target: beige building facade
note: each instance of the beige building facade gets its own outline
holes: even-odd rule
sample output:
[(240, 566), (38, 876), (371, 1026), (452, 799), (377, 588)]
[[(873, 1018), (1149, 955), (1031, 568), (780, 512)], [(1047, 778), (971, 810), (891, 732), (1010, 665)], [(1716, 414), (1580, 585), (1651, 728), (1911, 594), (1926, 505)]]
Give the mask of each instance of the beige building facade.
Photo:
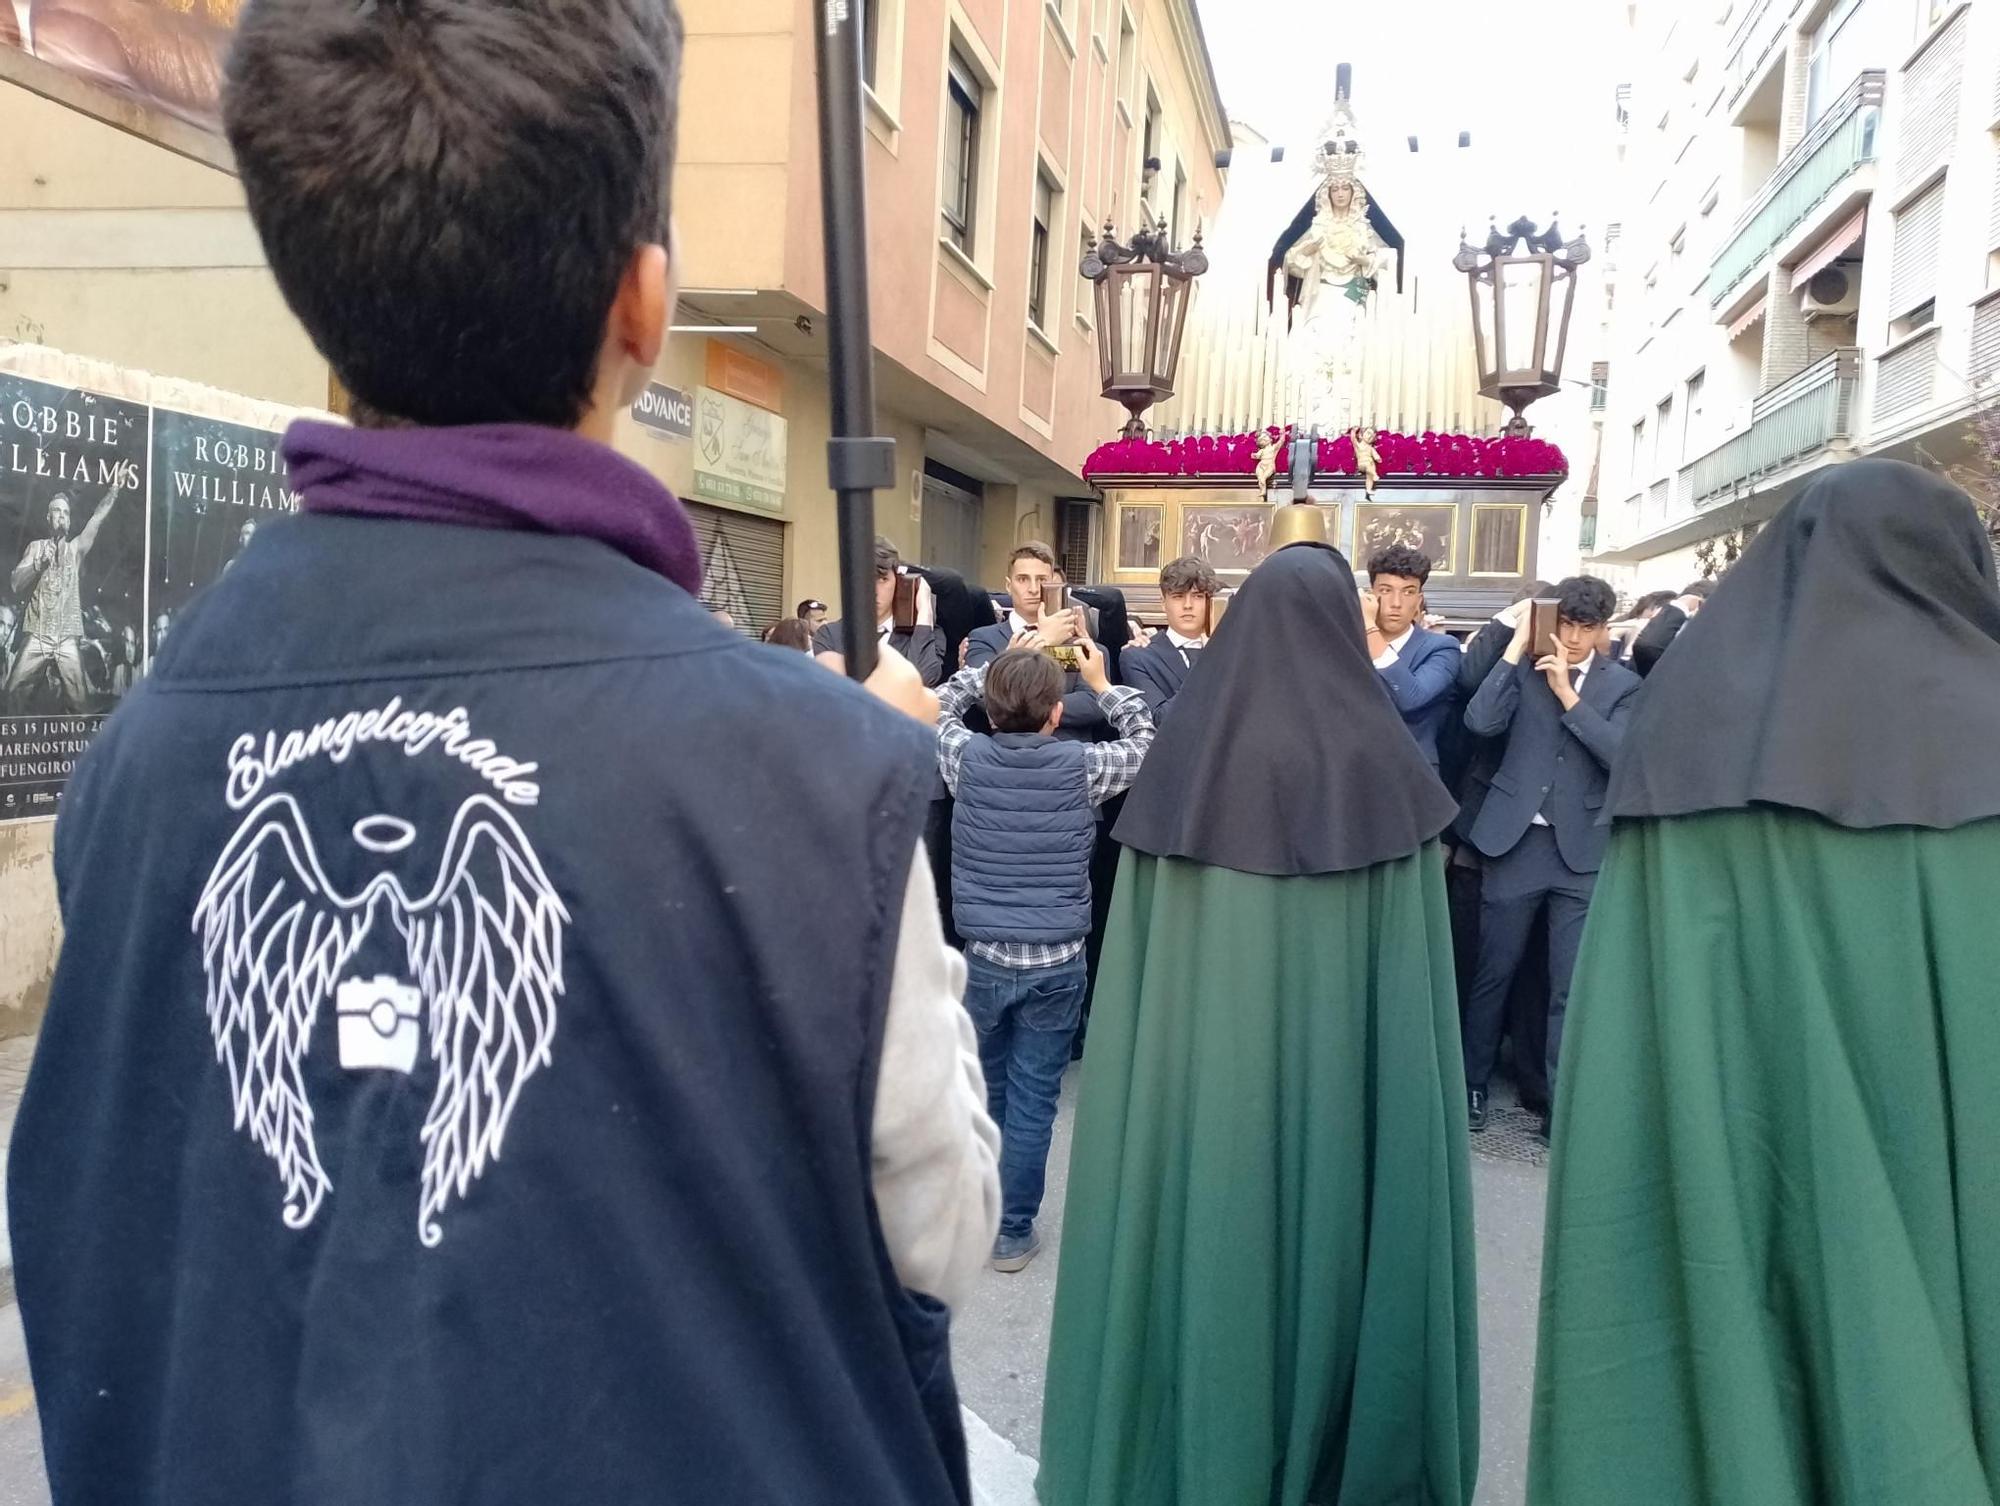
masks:
[[(1077, 275), (1083, 247), (1110, 220), (1126, 235), (1143, 215), (1167, 220), (1183, 244), (1221, 203), (1229, 133), (1192, 0), (869, 0), (860, 7), (866, 45), (870, 281), (881, 431), (897, 439), (898, 487), (878, 502), (880, 527), (915, 561), (955, 568), (997, 587), (1012, 544), (1032, 537), (1058, 546), (1073, 573), (1096, 574), (1102, 537), (1101, 513), (1081, 472), (1090, 451), (1117, 431), (1123, 412), (1102, 401), (1090, 289)], [(835, 593), (834, 507), (824, 479), (828, 410), (812, 16), (809, 0), (687, 0), (688, 61), (677, 194), (683, 331), (664, 362), (662, 381), (699, 402), (714, 340), (774, 369), (781, 385), (788, 482), (784, 509), (759, 521), (783, 525), (787, 603)], [(743, 512), (720, 487), (696, 479), (699, 433), (684, 454), (668, 443), (629, 447), (695, 503)]]
[[(1046, 538), (1084, 575), (1097, 565), (1103, 525), (1082, 465), (1123, 416), (1100, 398), (1088, 289), (1076, 276), (1084, 237), (1110, 218), (1128, 232), (1142, 211), (1168, 217), (1185, 236), (1221, 201), (1228, 130), (1191, 0), (882, 0), (867, 7), (870, 248), (881, 428), (898, 442), (898, 488), (877, 500), (880, 527), (913, 558), (955, 566), (996, 585), (1015, 541)], [(834, 507), (824, 471), (829, 428), (811, 0), (685, 0), (688, 35), (677, 202), (682, 313), (647, 400), (621, 423), (618, 445), (687, 498), (703, 542), (711, 597), (749, 630), (837, 589)], [(263, 259), (222, 142), (183, 120), (85, 84), (21, 51), (0, 52), (0, 344), (31, 345), (289, 408), (320, 409), (333, 401), (329, 370), (286, 309)], [(0, 823), (0, 1036), (35, 1027), (60, 939), (50, 868), (52, 822)]]

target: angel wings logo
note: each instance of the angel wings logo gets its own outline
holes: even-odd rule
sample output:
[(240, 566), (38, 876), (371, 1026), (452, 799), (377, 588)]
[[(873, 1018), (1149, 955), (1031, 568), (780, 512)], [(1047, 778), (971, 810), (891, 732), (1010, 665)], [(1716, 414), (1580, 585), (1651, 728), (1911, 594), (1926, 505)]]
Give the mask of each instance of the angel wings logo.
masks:
[[(374, 870), (348, 894), (330, 878), (298, 802), (278, 793), (249, 810), (206, 881), (193, 919), (206, 973), (207, 1013), (217, 1059), (229, 1075), (235, 1122), (275, 1164), (284, 1187), (283, 1221), (294, 1230), (309, 1226), (332, 1185), (319, 1156), (304, 1067), (323, 1008), (334, 1003), (339, 1064), (348, 1071), (415, 1073), (421, 1044), (438, 1077), (423, 1126), (418, 1238), (428, 1248), (442, 1241), (441, 1216), (453, 1196), (462, 1200), (498, 1155), (524, 1084), (550, 1061), (562, 983), (562, 942), (569, 916), (526, 836), (503, 806), (485, 794), (469, 798), (457, 810), (429, 889), (413, 895), (392, 867), (419, 835), (412, 823), (381, 813), (357, 821), (335, 871)], [(367, 943), (370, 957), (394, 956), (408, 971), (351, 975)]]

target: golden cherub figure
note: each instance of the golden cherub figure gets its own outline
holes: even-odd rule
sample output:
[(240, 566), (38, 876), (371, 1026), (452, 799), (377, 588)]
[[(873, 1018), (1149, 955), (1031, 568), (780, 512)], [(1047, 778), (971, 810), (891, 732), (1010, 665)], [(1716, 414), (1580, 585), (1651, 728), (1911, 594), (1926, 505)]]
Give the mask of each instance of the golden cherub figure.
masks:
[(1364, 498), (1370, 501), (1374, 499), (1380, 472), (1380, 455), (1375, 443), (1379, 432), (1372, 426), (1362, 425), (1350, 430), (1350, 436), (1355, 454), (1356, 468), (1364, 480)]
[(1276, 475), (1279, 453), (1283, 445), (1283, 436), (1280, 429), (1273, 427), (1266, 431), (1257, 448), (1255, 473), (1262, 499), (1268, 504), (1270, 491)]

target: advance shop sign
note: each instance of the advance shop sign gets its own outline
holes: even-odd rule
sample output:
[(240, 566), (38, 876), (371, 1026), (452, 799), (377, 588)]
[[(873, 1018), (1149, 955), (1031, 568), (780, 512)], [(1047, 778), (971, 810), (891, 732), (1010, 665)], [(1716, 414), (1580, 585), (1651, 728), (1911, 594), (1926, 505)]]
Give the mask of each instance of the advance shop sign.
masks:
[(670, 439), (689, 440), (694, 436), (694, 399), (685, 391), (652, 382), (632, 407), (631, 414), (635, 422), (654, 433)]
[(787, 422), (782, 416), (704, 386), (695, 395), (693, 496), (706, 500), (776, 513), (783, 511), (787, 476)]

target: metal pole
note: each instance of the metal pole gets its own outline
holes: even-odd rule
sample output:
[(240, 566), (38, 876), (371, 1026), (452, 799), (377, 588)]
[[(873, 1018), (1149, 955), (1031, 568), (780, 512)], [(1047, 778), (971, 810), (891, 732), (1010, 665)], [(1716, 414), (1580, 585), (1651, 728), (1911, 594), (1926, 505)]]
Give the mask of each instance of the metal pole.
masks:
[(866, 680), (877, 663), (874, 555), (874, 491), (894, 488), (894, 441), (875, 435), (872, 338), (870, 329), (862, 113), (861, 16), (853, 0), (817, 0), (816, 43), (832, 437), (829, 443), (829, 483), (837, 498), (841, 597), (847, 672), (855, 680)]

